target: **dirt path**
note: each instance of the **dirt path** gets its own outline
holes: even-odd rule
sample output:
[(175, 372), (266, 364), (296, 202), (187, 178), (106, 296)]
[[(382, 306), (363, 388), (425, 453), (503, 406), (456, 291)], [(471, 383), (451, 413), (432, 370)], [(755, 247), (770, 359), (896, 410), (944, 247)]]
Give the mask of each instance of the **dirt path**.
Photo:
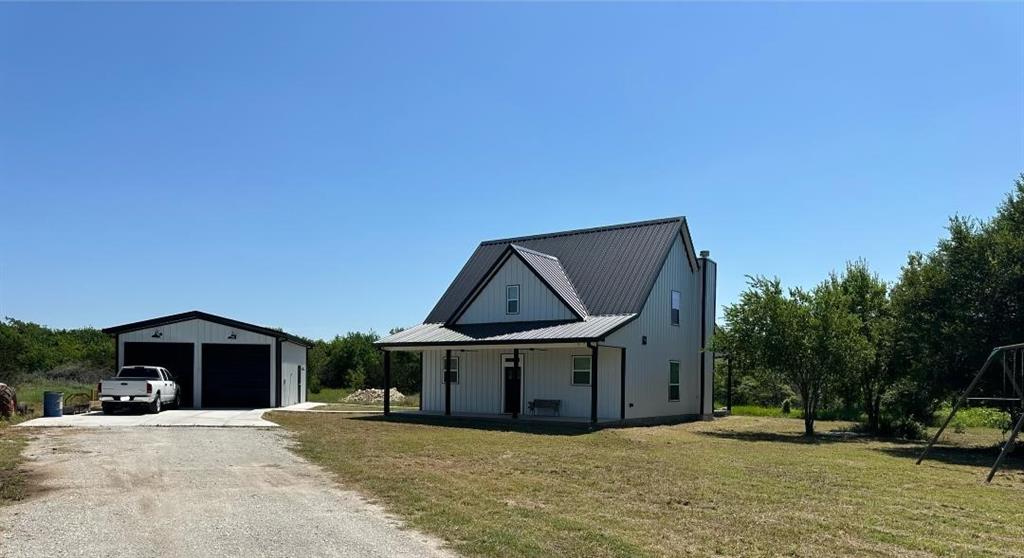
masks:
[(435, 539), (401, 527), (400, 523), (355, 493), (337, 489), (326, 474), (288, 451), (288, 435), (279, 430), (210, 428), (108, 428), (81, 430), (54, 429), (38, 430), (26, 451), (29, 469), (39, 484), (37, 494), (16, 505), (0, 509), (0, 556), (161, 556), (449, 556)]

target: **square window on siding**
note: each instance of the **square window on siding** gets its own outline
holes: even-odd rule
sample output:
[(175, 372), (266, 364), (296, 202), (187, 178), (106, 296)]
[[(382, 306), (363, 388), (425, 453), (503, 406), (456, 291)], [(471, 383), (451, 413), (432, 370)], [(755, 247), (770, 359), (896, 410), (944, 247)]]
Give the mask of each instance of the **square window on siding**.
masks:
[(453, 356), (447, 366), (444, 364), (445, 357), (442, 356), (442, 378), (441, 383), (443, 384), (447, 373), (447, 375), (451, 378), (451, 384), (459, 384), (459, 374), (460, 368), (459, 357)]
[(520, 285), (506, 285), (506, 314), (513, 315), (519, 314), (520, 304)]
[(680, 397), (680, 364), (676, 361), (670, 361), (669, 366), (669, 401), (679, 401)]
[(572, 385), (589, 386), (591, 383), (592, 361), (590, 356), (572, 356)]
[(680, 319), (681, 297), (680, 292), (673, 290), (671, 293), (671, 325), (676, 326), (680, 325)]

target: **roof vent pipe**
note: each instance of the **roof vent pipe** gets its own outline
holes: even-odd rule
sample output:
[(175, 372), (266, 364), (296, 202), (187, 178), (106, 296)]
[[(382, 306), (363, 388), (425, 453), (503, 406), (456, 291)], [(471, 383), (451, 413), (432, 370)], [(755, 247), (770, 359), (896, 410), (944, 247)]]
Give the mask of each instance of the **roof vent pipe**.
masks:
[(710, 251), (708, 250), (704, 250), (700, 251), (700, 257), (703, 258), (708, 258), (710, 255)]

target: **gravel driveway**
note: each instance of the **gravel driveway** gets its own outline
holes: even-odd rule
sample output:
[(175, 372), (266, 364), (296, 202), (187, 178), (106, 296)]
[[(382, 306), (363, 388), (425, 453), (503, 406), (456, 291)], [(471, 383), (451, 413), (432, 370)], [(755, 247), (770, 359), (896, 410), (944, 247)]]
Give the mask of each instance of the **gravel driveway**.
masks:
[(437, 541), (402, 526), (376, 506), (365, 502), (355, 493), (334, 488), (332, 478), (287, 450), (288, 435), (281, 430), (224, 428), (40, 429), (26, 451), (29, 469), (41, 485), (36, 494), (14, 506), (0, 508), (0, 556), (131, 556), (135, 557), (258, 556), (450, 556)]

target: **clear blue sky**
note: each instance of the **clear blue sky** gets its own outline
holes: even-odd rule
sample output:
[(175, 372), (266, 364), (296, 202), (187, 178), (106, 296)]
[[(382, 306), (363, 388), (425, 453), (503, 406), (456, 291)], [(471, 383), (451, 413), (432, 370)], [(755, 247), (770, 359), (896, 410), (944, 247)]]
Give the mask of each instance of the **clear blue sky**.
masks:
[(0, 5), (0, 314), (60, 327), (107, 326), (196, 308), (315, 337), (420, 323), (480, 240), (676, 215), (686, 215), (698, 249), (709, 249), (719, 262), (720, 303), (733, 302), (749, 274), (779, 275), (789, 285), (811, 285), (848, 260), (864, 256), (885, 279), (895, 280), (908, 251), (932, 248), (952, 213), (989, 217), (1024, 166), (1024, 4), (438, 4)]

